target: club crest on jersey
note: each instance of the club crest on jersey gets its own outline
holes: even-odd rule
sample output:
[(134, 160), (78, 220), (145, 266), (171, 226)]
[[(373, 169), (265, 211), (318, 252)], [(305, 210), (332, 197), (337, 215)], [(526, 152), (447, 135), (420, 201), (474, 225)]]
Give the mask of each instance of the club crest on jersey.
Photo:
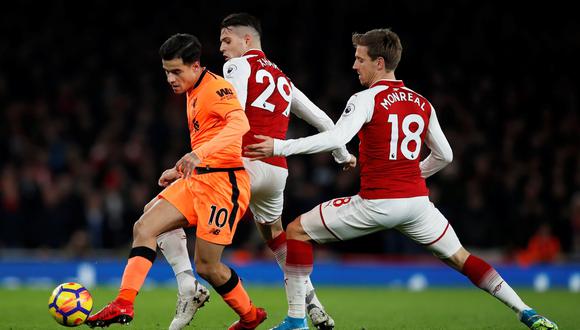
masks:
[(231, 77), (231, 74), (235, 71), (237, 70), (237, 66), (234, 64), (229, 65), (226, 69), (226, 76)]
[(355, 109), (355, 105), (352, 103), (348, 103), (343, 113), (343, 116), (347, 116), (351, 114)]

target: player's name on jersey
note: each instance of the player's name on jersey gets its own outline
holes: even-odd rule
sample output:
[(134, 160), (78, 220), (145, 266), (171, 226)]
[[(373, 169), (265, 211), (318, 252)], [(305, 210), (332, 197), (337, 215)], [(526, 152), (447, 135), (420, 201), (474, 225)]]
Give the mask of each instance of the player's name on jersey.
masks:
[(263, 67), (270, 66), (271, 66), (277, 69), (278, 69), (277, 65), (273, 63), (269, 60), (265, 58), (261, 58), (256, 61)]
[(415, 103), (425, 112), (425, 101), (420, 99), (414, 94), (410, 92), (398, 91), (400, 92), (394, 92), (387, 95), (380, 104), (388, 111), (390, 106), (397, 102), (411, 102)]

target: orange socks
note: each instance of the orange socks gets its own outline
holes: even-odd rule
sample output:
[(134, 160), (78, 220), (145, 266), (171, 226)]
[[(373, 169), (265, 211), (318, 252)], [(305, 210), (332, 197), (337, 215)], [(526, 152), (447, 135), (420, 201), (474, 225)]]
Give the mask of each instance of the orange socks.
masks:
[(230, 268), (231, 272), (231, 277), (227, 282), (220, 286), (214, 288), (222, 297), (225, 302), (238, 314), (243, 322), (250, 322), (256, 319), (256, 308), (252, 303), (249, 296), (243, 287), (241, 282), (238, 276), (234, 270)]
[(132, 248), (127, 265), (123, 274), (120, 290), (119, 294), (117, 298), (125, 300), (133, 303), (139, 290), (143, 284), (152, 265), (156, 257), (156, 251), (146, 247), (141, 246)]

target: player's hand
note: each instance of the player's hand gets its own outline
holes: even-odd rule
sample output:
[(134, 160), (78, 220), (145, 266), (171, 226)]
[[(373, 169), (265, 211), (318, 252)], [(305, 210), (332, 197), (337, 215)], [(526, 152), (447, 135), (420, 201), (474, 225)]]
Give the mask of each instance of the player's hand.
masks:
[(258, 140), (262, 140), (262, 142), (246, 146), (244, 156), (249, 158), (252, 160), (258, 160), (271, 157), (273, 156), (274, 139), (268, 136), (258, 135), (254, 135)]
[(357, 159), (355, 155), (350, 154), (350, 158), (348, 162), (342, 163), (343, 167), (343, 171), (347, 171), (356, 167), (357, 163)]
[(195, 153), (191, 152), (186, 154), (177, 162), (175, 167), (180, 174), (185, 178), (189, 178), (193, 173), (196, 166), (202, 162), (200, 160)]
[(174, 181), (181, 177), (181, 175), (177, 170), (175, 167), (174, 168), (168, 169), (164, 171), (158, 181), (158, 185), (162, 187), (166, 187)]

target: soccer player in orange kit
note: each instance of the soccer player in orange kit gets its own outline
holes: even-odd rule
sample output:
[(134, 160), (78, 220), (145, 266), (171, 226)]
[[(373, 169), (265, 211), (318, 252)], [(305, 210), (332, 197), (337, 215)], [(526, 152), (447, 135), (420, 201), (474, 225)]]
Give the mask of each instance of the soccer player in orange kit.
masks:
[[(168, 39), (159, 49), (168, 82), (176, 94), (187, 94), (187, 116), (192, 150), (180, 159), (173, 168), (164, 171), (159, 180), (159, 184), (166, 187), (145, 209), (144, 213), (134, 226), (132, 247), (117, 298), (100, 311), (88, 318), (87, 323), (91, 327), (130, 322), (134, 316), (133, 303), (156, 257), (157, 235), (181, 227), (196, 226), (195, 265), (197, 273), (211, 284), (224, 300), (240, 317), (229, 329), (254, 329), (267, 318), (265, 310), (254, 306), (235, 271), (221, 262), (221, 256), (225, 246), (230, 244), (239, 221), (248, 206), (250, 197), (250, 183), (241, 158), (242, 137), (249, 129), (248, 120), (237, 98), (235, 90), (230, 83), (200, 66), (201, 44), (195, 36), (187, 34), (176, 34)], [(208, 292), (203, 299), (209, 298)]]

